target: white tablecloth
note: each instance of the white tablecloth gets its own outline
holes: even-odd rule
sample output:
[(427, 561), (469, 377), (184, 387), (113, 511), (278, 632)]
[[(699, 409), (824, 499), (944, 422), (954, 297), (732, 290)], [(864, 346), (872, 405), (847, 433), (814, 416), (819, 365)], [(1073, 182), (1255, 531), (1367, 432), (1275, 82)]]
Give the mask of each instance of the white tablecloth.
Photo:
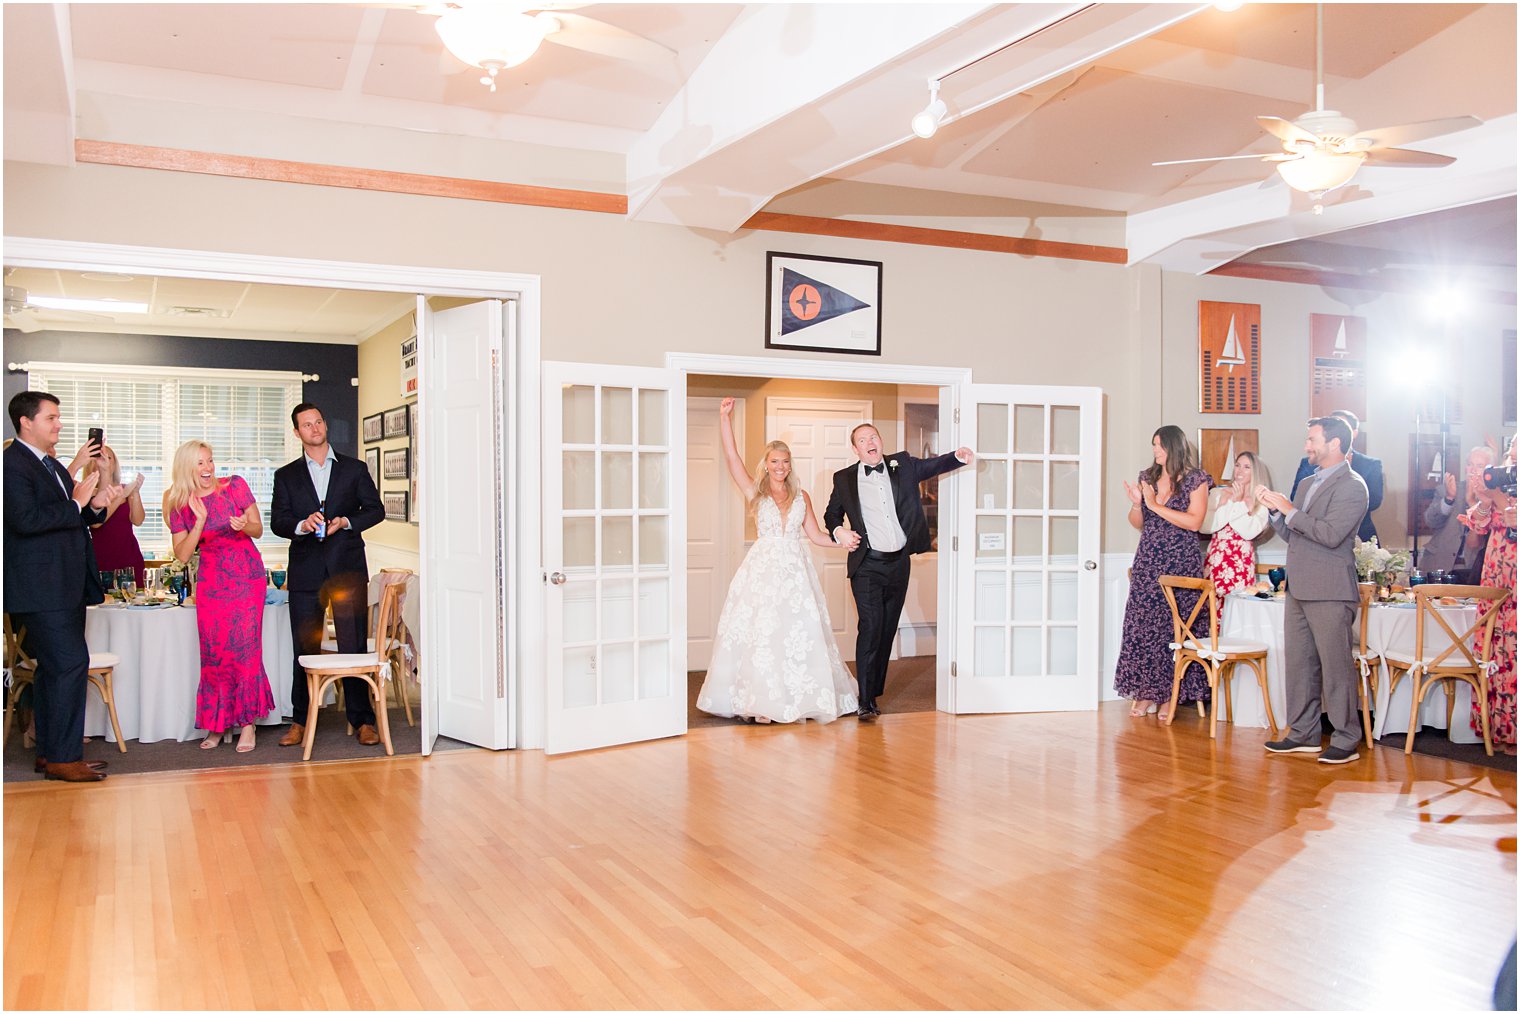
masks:
[[(1269, 600), (1232, 595), (1225, 600), (1221, 637), (1249, 639), (1268, 645), (1266, 667), (1273, 712), (1281, 730), (1286, 718), (1284, 606), (1282, 597)], [(1416, 609), (1413, 604), (1373, 607), (1368, 627), (1368, 652), (1379, 654), (1391, 650), (1414, 654)], [(1411, 702), (1409, 678), (1403, 677), (1391, 702), (1388, 698), (1388, 674), (1385, 666), (1379, 678), (1378, 698), (1374, 704), (1374, 736), (1407, 732)], [(1267, 728), (1266, 714), (1252, 669), (1240, 664), (1233, 669), (1234, 723)], [(1468, 723), (1472, 691), (1464, 684), (1459, 684), (1451, 740), (1462, 743), (1479, 742)], [(1446, 729), (1445, 691), (1439, 688), (1428, 694), (1419, 714), (1422, 725)], [(1476, 618), (1476, 605), (1440, 607), (1448, 623), (1459, 633), (1469, 628)], [(1444, 647), (1450, 640), (1433, 621), (1427, 621), (1426, 645)]]
[[(92, 653), (110, 652), (121, 658), (113, 673), (113, 684), (118, 718), (124, 739), (149, 743), (164, 740), (188, 741), (205, 736), (195, 725), (195, 704), (200, 675), (200, 647), (194, 606), (147, 610), (107, 605), (88, 608), (86, 616), (86, 638)], [(257, 723), (261, 725), (279, 724), (290, 711), (293, 653), (288, 604), (265, 605), (263, 623), (263, 661), (277, 707)], [(85, 734), (114, 740), (108, 716), (98, 694), (91, 690), (87, 695)]]

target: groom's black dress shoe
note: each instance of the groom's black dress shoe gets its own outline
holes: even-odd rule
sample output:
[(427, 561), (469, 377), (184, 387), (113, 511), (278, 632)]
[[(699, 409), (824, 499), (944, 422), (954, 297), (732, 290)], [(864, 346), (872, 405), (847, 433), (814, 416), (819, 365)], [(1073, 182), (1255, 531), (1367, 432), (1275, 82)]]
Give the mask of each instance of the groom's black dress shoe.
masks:
[(872, 700), (866, 705), (873, 717), (879, 717), (882, 713), (876, 701)]
[(863, 721), (873, 720), (877, 717), (878, 713), (871, 704), (862, 703), (857, 710), (857, 716), (858, 720)]

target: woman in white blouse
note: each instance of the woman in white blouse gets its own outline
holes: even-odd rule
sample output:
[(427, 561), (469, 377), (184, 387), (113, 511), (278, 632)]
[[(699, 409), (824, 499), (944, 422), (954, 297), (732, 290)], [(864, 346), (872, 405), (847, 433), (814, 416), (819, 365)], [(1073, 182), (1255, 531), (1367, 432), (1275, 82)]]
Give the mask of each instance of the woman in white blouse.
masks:
[(1254, 491), (1260, 483), (1270, 488), (1270, 478), (1254, 452), (1245, 451), (1235, 457), (1231, 484), (1210, 490), (1208, 510), (1201, 531), (1212, 535), (1207, 554), (1207, 569), (1222, 606), (1225, 596), (1240, 588), (1256, 582), (1254, 541), (1268, 526), (1268, 508), (1257, 500)]

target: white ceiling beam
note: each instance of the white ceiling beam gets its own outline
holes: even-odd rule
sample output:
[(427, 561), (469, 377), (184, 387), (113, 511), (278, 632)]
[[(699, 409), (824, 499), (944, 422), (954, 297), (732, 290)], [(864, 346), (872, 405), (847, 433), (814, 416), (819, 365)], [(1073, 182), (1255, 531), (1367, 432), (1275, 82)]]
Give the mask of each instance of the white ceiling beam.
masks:
[(3, 139), (5, 159), (69, 166), (74, 165), (75, 115), (74, 72), (68, 8), (65, 4), (27, 4), (7, 3), (3, 8), (5, 117)]
[(890, 19), (868, 5), (760, 6), (749, 9), (714, 48), (650, 131), (630, 150), (628, 165), (630, 217), (733, 232), (775, 196), (913, 139), (908, 121), (928, 100), (927, 80), (946, 78), (940, 93), (950, 110), (946, 122), (975, 112), (1087, 64), (1206, 8), (1204, 4), (1022, 4), (1018, 5), (919, 5), (895, 7)]
[[(1328, 194), (1322, 215), (1313, 214), (1309, 200), (1283, 185), (1264, 190), (1255, 184), (1128, 216), (1126, 235), (1129, 263), (1155, 263), (1167, 269), (1202, 274), (1261, 247), (1514, 195), (1517, 176), (1517, 116), (1511, 115), (1441, 138), (1420, 142), (1419, 148), (1453, 156), (1458, 161), (1443, 168), (1395, 168), (1370, 166), (1362, 168), (1352, 182), (1370, 197), (1345, 201), (1337, 193)], [(1273, 169), (1264, 164), (1263, 179)]]

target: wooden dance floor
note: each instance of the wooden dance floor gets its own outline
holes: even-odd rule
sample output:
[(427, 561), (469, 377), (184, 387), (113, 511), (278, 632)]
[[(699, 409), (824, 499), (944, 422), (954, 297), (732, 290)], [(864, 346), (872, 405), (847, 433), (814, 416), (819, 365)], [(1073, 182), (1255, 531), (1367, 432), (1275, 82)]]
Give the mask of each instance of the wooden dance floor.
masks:
[(1113, 702), (1096, 713), (952, 718), (935, 713), (889, 716), (874, 725), (738, 726), (704, 729), (678, 739), (565, 757), (468, 751), (418, 758), (119, 777), (99, 786), (16, 783), (4, 788), (4, 1003), (6, 1008), (1482, 1008), (1516, 930), (1515, 775), (1386, 749), (1340, 769), (1263, 753), (1264, 730), (1223, 728), (1215, 743), (1194, 714), (1167, 730)]

